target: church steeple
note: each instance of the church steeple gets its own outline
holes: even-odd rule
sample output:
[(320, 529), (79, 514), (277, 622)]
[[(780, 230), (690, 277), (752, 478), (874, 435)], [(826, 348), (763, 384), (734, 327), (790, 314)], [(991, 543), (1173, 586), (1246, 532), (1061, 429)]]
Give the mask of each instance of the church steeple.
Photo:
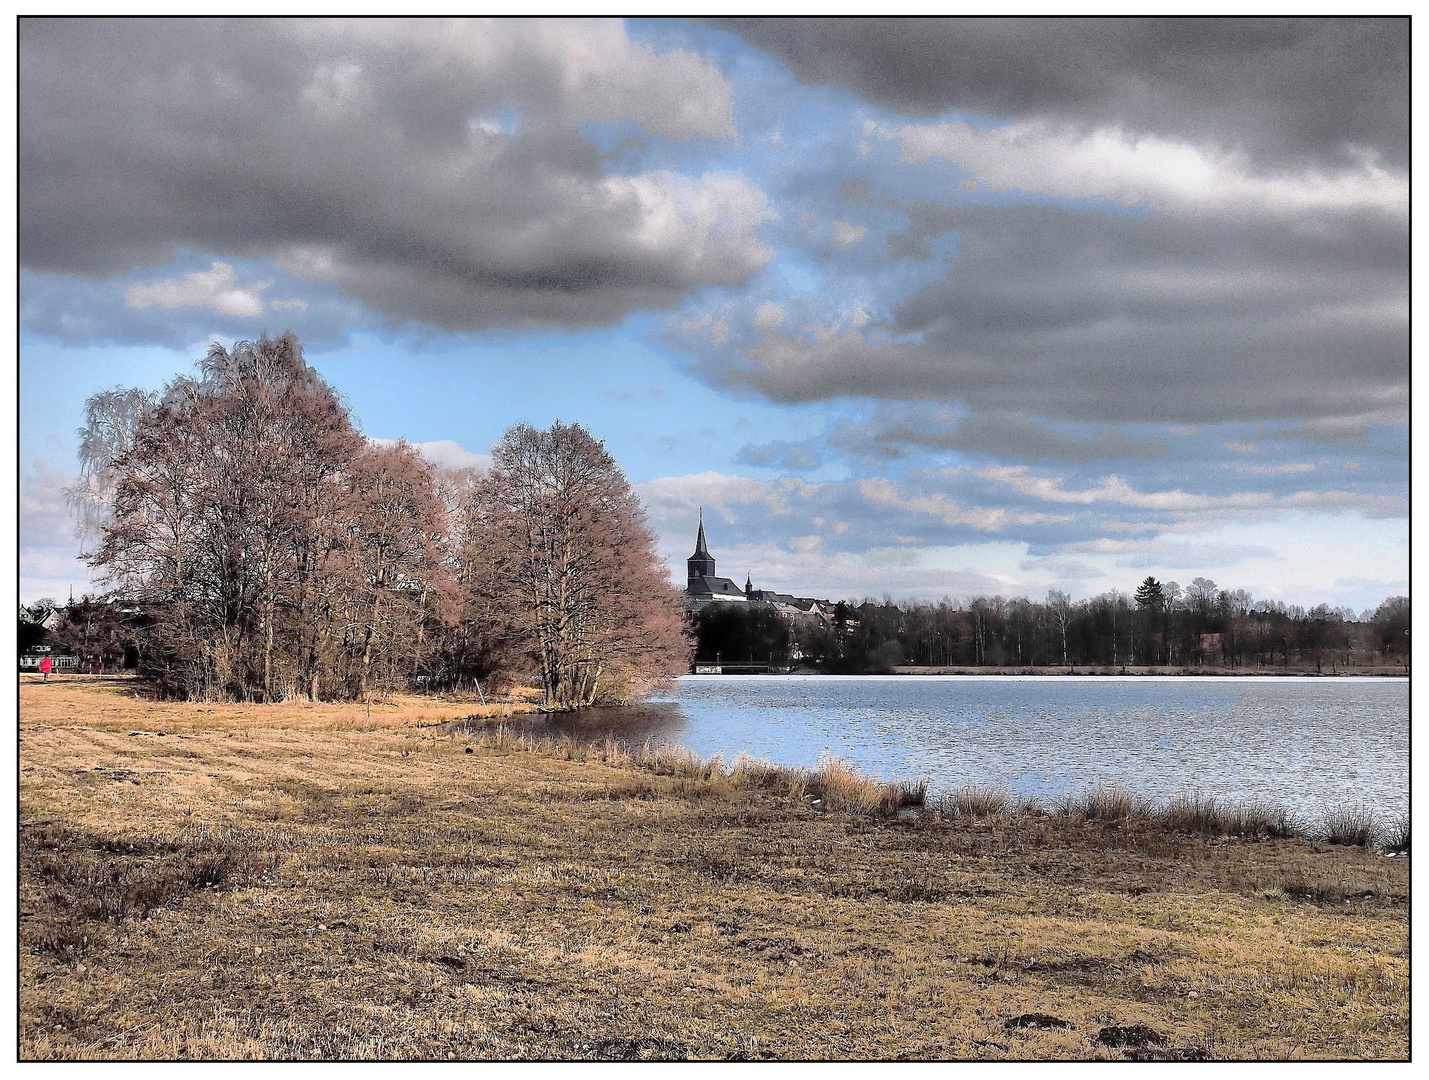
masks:
[(702, 577), (715, 575), (715, 559), (708, 553), (703, 525), (701, 506), (695, 553), (687, 560), (688, 576), (691, 583)]

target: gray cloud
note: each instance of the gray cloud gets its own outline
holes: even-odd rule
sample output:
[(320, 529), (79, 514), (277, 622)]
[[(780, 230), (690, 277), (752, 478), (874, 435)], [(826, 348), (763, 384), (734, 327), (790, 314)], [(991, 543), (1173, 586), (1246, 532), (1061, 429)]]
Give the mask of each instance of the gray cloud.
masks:
[(581, 136), (581, 124), (623, 121), (658, 139), (724, 138), (733, 134), (729, 84), (705, 59), (677, 50), (660, 54), (629, 39), (618, 21), (190, 21), (25, 19), (20, 25), (19, 244), (22, 265), (31, 271), (99, 277), (166, 262), (180, 248), (229, 257), (276, 258), (279, 267), (338, 287), (396, 324), (415, 319), (448, 330), (608, 324), (633, 310), (673, 305), (696, 287), (739, 284), (771, 256), (754, 231), (771, 212), (759, 187), (734, 174), (683, 175), (667, 171), (607, 176), (597, 146)]
[(759, 445), (748, 445), (742, 448), (737, 456), (738, 461), (763, 467), (776, 467), (796, 471), (818, 468), (822, 463), (821, 459), (815, 451), (807, 445), (777, 441)]
[(797, 19), (728, 18), (711, 20), (785, 63), (800, 81), (843, 88), (880, 107), (905, 115), (932, 116), (955, 110), (999, 117), (1037, 116), (1087, 126), (1111, 124), (1133, 135), (1160, 133), (1245, 152), (1261, 164), (1353, 157), (1357, 146), (1380, 154), (1396, 168), (1407, 164), (1409, 19), (1062, 19), (1005, 18), (903, 19)]
[(1228, 212), (1135, 217), (1086, 213), (1046, 206), (948, 206), (921, 204), (910, 208), (909, 237), (920, 240), (956, 233), (958, 252), (946, 275), (905, 298), (887, 322), (857, 327), (773, 327), (744, 342), (742, 364), (726, 353), (726, 376), (783, 403), (862, 396), (886, 399), (960, 401), (978, 413), (1019, 414), (1103, 424), (1329, 418), (1357, 422), (1404, 423), (1407, 400), (1407, 236), (1398, 215), (1350, 209), (1287, 222)]
[(888, 426), (872, 436), (875, 443), (897, 446), (985, 453), (1001, 458), (1036, 461), (1049, 459), (1083, 462), (1115, 458), (1155, 459), (1166, 455), (1169, 449), (1158, 439), (1138, 439), (1119, 431), (1098, 430), (1085, 437), (1063, 436), (1014, 412), (980, 413), (957, 421), (939, 417)]

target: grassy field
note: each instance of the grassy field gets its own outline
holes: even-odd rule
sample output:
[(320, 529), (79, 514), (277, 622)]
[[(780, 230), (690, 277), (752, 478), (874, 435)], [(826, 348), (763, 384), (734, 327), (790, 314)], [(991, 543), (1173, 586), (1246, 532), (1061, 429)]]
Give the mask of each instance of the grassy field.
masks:
[(124, 678), (20, 676), (20, 1058), (1137, 1059), (1406, 1058), (1408, 1051), (1408, 860), (1300, 839), (1251, 842), (1168, 832), (1161, 824), (1020, 812), (878, 816), (817, 805), (779, 773), (748, 768), (735, 777), (673, 757), (644, 769), (617, 750), (557, 744), (538, 750), (440, 723), (481, 711), (466, 703), (415, 699), (372, 707), (167, 704), (147, 701)]

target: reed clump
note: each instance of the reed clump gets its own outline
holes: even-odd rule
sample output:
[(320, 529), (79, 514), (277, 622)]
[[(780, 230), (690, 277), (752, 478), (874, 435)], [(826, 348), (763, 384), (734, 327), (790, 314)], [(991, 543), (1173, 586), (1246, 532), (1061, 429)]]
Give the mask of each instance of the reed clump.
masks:
[(805, 794), (825, 810), (879, 816), (889, 816), (906, 807), (921, 807), (926, 804), (927, 780), (905, 781), (883, 781), (864, 773), (842, 759), (829, 757), (822, 760), (817, 768), (808, 773), (804, 780)]
[(1064, 796), (1057, 805), (1057, 812), (1063, 816), (1103, 822), (1123, 822), (1133, 819), (1156, 820), (1160, 815), (1153, 801), (1127, 789), (1113, 786), (1099, 785), (1081, 792)]
[(943, 796), (938, 802), (937, 809), (946, 816), (984, 818), (1000, 816), (1015, 812), (1023, 806), (1007, 788), (991, 784), (970, 784), (963, 786), (953, 794)]
[(1230, 836), (1251, 839), (1287, 838), (1306, 835), (1306, 829), (1287, 808), (1264, 799), (1255, 799), (1237, 803), (1223, 801), (1212, 795), (1193, 792), (1173, 797), (1162, 814), (1165, 825), (1173, 830), (1212, 836)]
[(1357, 803), (1348, 803), (1330, 807), (1323, 811), (1320, 820), (1319, 838), (1329, 843), (1369, 848), (1375, 836), (1377, 825), (1376, 817), (1370, 807)]
[(1406, 813), (1400, 813), (1388, 824), (1383, 841), (1383, 846), (1386, 851), (1398, 854), (1407, 854), (1410, 849), (1410, 816)]

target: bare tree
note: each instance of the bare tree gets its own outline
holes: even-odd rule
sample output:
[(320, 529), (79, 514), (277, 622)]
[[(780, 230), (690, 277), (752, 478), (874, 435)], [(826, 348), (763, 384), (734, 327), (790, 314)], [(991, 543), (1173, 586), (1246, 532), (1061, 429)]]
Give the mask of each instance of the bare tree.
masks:
[(486, 557), (506, 592), (502, 606), (509, 625), (529, 647), (549, 707), (564, 708), (635, 697), (657, 681), (685, 672), (692, 652), (680, 600), (655, 552), (639, 501), (604, 445), (581, 426), (557, 423), (543, 431), (524, 424), (511, 429), (493, 449), (493, 466), (483, 490)]
[(400, 670), (413, 670), (421, 657), (429, 616), (440, 607), (440, 595), (449, 587), (442, 543), (445, 532), (445, 509), (438, 494), (434, 468), (404, 442), (389, 446), (369, 445), (351, 465), (350, 512), (351, 543), (347, 544), (347, 587), (344, 593), (348, 631), (359, 646), (358, 693), (370, 699), (374, 678), (374, 657), (380, 674), (390, 678)]
[(1061, 662), (1064, 667), (1068, 665), (1067, 631), (1072, 615), (1072, 604), (1068, 594), (1060, 590), (1052, 589), (1047, 593), (1046, 606), (1054, 626), (1059, 633), (1061, 650)]
[(410, 597), (430, 595), (440, 559), (433, 554), (442, 526), (430, 472), (408, 448), (370, 449), (333, 391), (304, 363), (296, 340), (285, 337), (211, 348), (196, 377), (173, 380), (138, 422), (129, 446), (108, 465), (115, 478), (110, 520), (102, 526), (102, 542), (91, 558), (121, 590), (142, 601), (152, 618), (147, 671), (177, 696), (282, 699), (305, 691), (312, 698), (345, 696), (370, 690), (375, 648), (392, 655), (394, 641), (421, 643), (421, 604)]
[(140, 389), (118, 387), (91, 396), (85, 403), (85, 425), (77, 430), (80, 473), (77, 484), (64, 490), (65, 499), (77, 522), (77, 533), (83, 543), (97, 542), (101, 526), (108, 518), (118, 477), (113, 464), (129, 451), (142, 421), (156, 407), (155, 395)]

